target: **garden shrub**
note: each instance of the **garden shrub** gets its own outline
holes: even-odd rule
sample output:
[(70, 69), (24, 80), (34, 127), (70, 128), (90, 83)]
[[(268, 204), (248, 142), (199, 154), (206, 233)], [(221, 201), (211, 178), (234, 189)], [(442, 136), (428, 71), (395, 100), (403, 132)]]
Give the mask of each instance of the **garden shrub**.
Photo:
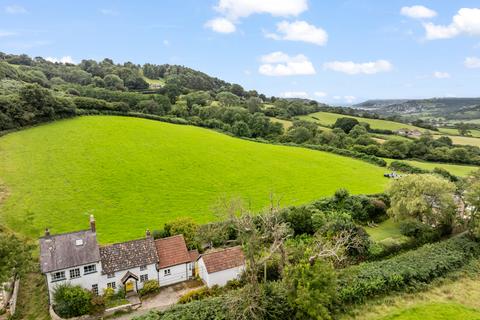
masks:
[(478, 243), (464, 236), (459, 236), (445, 241), (433, 244), (428, 244), (414, 251), (407, 252), (386, 260), (365, 263), (342, 270), (339, 274), (339, 298), (341, 302), (346, 303), (362, 302), (369, 297), (394, 291), (403, 291), (417, 288), (462, 266), (472, 257), (480, 255), (480, 247)]
[(400, 226), (400, 232), (404, 235), (413, 238), (417, 242), (422, 244), (437, 241), (439, 240), (442, 234), (442, 229), (436, 229), (419, 221), (411, 219), (401, 221)]
[(143, 288), (139, 290), (139, 295), (142, 296), (143, 296), (156, 293), (160, 291), (160, 287), (158, 282), (155, 280), (149, 280), (145, 282)]
[(178, 304), (165, 311), (155, 311), (151, 312), (146, 315), (135, 318), (133, 320), (187, 320), (195, 319), (196, 320), (229, 320), (227, 306), (223, 297), (214, 297), (198, 301), (194, 301), (187, 304)]
[(91, 300), (90, 303), (91, 304), (89, 313), (94, 315), (98, 315), (103, 314), (106, 308), (106, 298), (102, 296), (94, 295)]
[(216, 293), (220, 291), (218, 287), (219, 286), (210, 288), (206, 287), (202, 287), (188, 292), (184, 295), (178, 300), (178, 303), (183, 304), (194, 301), (199, 300), (201, 300), (207, 297), (216, 296)]
[(56, 313), (60, 316), (64, 318), (76, 317), (87, 314), (91, 311), (91, 302), (93, 294), (79, 286), (73, 286), (69, 284), (61, 284), (55, 288), (53, 295), (53, 306)]
[(400, 161), (394, 161), (390, 163), (389, 167), (391, 170), (398, 171), (406, 173), (416, 174), (429, 173), (429, 171), (427, 170), (416, 167), (404, 162)]

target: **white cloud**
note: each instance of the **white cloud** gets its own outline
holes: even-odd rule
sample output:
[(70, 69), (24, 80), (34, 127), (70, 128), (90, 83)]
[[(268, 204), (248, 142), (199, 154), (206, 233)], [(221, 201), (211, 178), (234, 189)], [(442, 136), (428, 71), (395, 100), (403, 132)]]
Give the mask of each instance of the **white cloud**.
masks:
[(260, 61), (264, 64), (261, 64), (258, 70), (260, 74), (271, 76), (282, 76), (305, 75), (312, 75), (316, 73), (315, 69), (313, 65), (309, 59), (305, 56), (301, 54), (294, 56), (290, 56), (282, 52), (278, 51), (267, 55), (262, 56)]
[(305, 99), (309, 97), (308, 93), (304, 91), (289, 91), (281, 93), (283, 94), (281, 95), (286, 98), (300, 98)]
[(424, 26), (426, 33), (426, 39), (431, 40), (452, 38), (461, 34), (465, 34), (473, 36), (480, 36), (480, 8), (461, 8), (458, 12), (453, 18), (451, 23), (448, 25), (436, 25), (432, 23), (425, 23)]
[(111, 16), (118, 16), (119, 14), (119, 12), (111, 9), (100, 9), (99, 12), (104, 15)]
[(328, 94), (325, 92), (321, 91), (318, 91), (314, 92), (314, 95), (320, 98), (326, 97)]
[(433, 10), (421, 5), (413, 5), (415, 6), (407, 7), (402, 7), (400, 11), (402, 15), (412, 18), (417, 19), (421, 19), (432, 18), (436, 16), (437, 15), (436, 11)]
[(216, 18), (211, 20), (210, 20), (205, 23), (205, 27), (206, 27), (216, 32), (221, 33), (231, 33), (236, 31), (236, 27), (235, 26), (232, 22), (225, 18)]
[(373, 74), (381, 72), (387, 72), (392, 70), (393, 66), (389, 61), (385, 60), (378, 60), (373, 62), (357, 63), (350, 61), (338, 61), (328, 62), (324, 64), (324, 68), (339, 72), (341, 72), (352, 75), (359, 74)]
[(336, 100), (343, 100), (345, 102), (350, 104), (354, 102), (354, 101), (358, 99), (354, 96), (350, 95), (342, 96), (337, 95), (333, 97)]
[(9, 14), (26, 14), (27, 12), (27, 10), (23, 7), (19, 5), (10, 5), (5, 7), (5, 12)]
[(304, 21), (295, 21), (293, 22), (283, 21), (277, 24), (277, 33), (269, 33), (265, 34), (266, 37), (271, 38), (276, 40), (280, 40), (301, 41), (315, 44), (320, 46), (325, 45), (328, 39), (328, 33), (323, 29), (310, 24)]
[(467, 57), (464, 62), (465, 67), (470, 68), (480, 68), (480, 58), (476, 57)]
[(437, 71), (436, 70), (433, 74), (434, 77), (438, 79), (444, 79), (449, 78), (451, 77), (449, 73), (445, 72)]
[(355, 96), (347, 95), (348, 96), (344, 96), (344, 100), (348, 103), (353, 103), (357, 98)]
[(17, 34), (14, 32), (0, 30), (0, 38), (3, 37), (13, 36)]
[(247, 17), (253, 14), (269, 14), (275, 16), (297, 16), (308, 9), (307, 0), (219, 0), (218, 5), (214, 8), (232, 21), (238, 20), (236, 19)]
[(68, 63), (73, 64), (75, 63), (71, 56), (65, 56), (60, 58), (50, 57), (46, 57), (45, 60), (46, 60), (53, 63), (60, 63), (64, 64)]

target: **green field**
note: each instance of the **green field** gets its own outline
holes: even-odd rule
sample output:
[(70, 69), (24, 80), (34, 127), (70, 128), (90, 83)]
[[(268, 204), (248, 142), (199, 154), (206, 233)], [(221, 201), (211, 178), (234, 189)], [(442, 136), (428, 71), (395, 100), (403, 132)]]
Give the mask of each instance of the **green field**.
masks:
[(480, 320), (480, 312), (477, 310), (453, 303), (433, 303), (429, 304), (418, 306), (390, 315), (381, 319), (382, 320), (468, 320)]
[[(471, 137), (459, 136), (449, 136), (454, 144), (463, 145), (470, 145), (480, 147), (480, 138)], [(438, 138), (441, 136), (438, 136), (434, 135), (434, 138)]]
[[(455, 135), (459, 136), (459, 132), (458, 129), (450, 128), (438, 128), (439, 132), (448, 134), (449, 135)], [(469, 130), (469, 134), (473, 137), (478, 138), (480, 137), (480, 130), (478, 130), (472, 129), (474, 130)]]
[(423, 290), (409, 293), (405, 292), (401, 293), (389, 292), (387, 296), (378, 297), (371, 300), (364, 304), (352, 305), (348, 312), (337, 318), (341, 320), (408, 320), (412, 319), (419, 320), (442, 320), (451, 319), (455, 320), (472, 319), (480, 319), (480, 275), (478, 272), (480, 265), (479, 259), (474, 259), (463, 269), (453, 273), (445, 279), (439, 279)]
[(462, 177), (466, 177), (472, 172), (479, 169), (479, 167), (467, 165), (462, 165), (450, 164), (431, 162), (411, 160), (399, 160), (384, 158), (388, 164), (394, 161), (399, 161), (407, 163), (413, 166), (427, 170), (432, 170), (437, 167), (442, 168), (457, 176)]
[(293, 124), (292, 121), (280, 119), (273, 117), (269, 117), (270, 121), (273, 122), (277, 123), (281, 123), (284, 129), (284, 130), (288, 130)]
[(392, 130), (393, 131), (398, 130), (404, 128), (412, 129), (416, 129), (421, 131), (425, 131), (426, 129), (421, 128), (410, 125), (397, 122), (390, 121), (377, 119), (371, 119), (339, 114), (324, 112), (315, 113), (299, 117), (300, 119), (317, 122), (321, 125), (326, 126), (330, 126), (334, 124), (337, 119), (343, 117), (347, 117), (354, 118), (361, 122), (369, 123), (372, 129)]
[(301, 148), (278, 146), (247, 141), (197, 127), (176, 125), (136, 118), (104, 116), (93, 116), (60, 121), (13, 133), (0, 138), (0, 178), (8, 190), (9, 195), (0, 208), (0, 221), (14, 230), (35, 237), (41, 234), (46, 225), (55, 233), (87, 228), (89, 214), (95, 214), (100, 241), (104, 243), (142, 237), (146, 228), (156, 229), (177, 216), (190, 216), (200, 223), (215, 219), (211, 207), (223, 198), (242, 197), (251, 209), (260, 209), (268, 204), (271, 192), (281, 200), (281, 205), (300, 204), (331, 194), (338, 188), (347, 187), (353, 193), (374, 193), (383, 191), (388, 179), (383, 178), (384, 169), (361, 161), (328, 153)]

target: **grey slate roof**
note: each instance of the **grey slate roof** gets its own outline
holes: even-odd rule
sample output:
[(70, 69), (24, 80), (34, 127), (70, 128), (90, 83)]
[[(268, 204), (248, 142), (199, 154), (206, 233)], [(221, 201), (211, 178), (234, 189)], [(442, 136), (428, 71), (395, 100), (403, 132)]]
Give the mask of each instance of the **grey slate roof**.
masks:
[(114, 272), (157, 263), (158, 259), (155, 246), (155, 243), (152, 237), (146, 237), (148, 238), (134, 240), (100, 247), (100, 254), (103, 272), (103, 273), (108, 274), (114, 273)]
[[(40, 259), (41, 269), (43, 273), (59, 270), (92, 263), (100, 261), (99, 247), (96, 238), (96, 233), (89, 230), (83, 230), (83, 231), (47, 236), (40, 238)], [(76, 244), (81, 241), (82, 244)]]

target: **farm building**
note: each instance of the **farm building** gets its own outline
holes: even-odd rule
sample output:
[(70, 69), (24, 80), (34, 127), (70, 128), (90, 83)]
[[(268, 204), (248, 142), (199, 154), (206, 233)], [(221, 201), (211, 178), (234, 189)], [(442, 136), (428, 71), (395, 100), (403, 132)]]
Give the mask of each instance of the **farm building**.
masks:
[(198, 261), (198, 273), (200, 277), (209, 288), (215, 285), (223, 286), (230, 280), (239, 278), (242, 273), (245, 269), (245, 259), (241, 247), (237, 246), (238, 247), (229, 248), (201, 255)]

